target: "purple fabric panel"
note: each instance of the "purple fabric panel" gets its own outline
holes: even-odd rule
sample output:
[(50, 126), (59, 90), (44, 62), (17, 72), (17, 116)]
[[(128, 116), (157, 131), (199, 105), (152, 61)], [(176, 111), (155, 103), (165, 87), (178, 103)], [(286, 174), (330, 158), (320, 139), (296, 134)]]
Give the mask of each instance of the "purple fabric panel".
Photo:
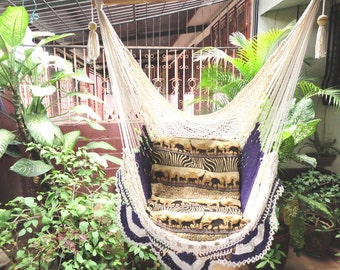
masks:
[[(230, 261), (233, 262), (237, 263), (246, 260), (250, 258), (253, 258), (262, 253), (265, 249), (268, 243), (270, 236), (270, 219), (268, 216), (264, 224), (265, 225), (264, 236), (263, 241), (262, 241), (255, 246), (253, 251), (249, 253), (246, 253), (238, 255), (232, 254)], [(255, 237), (257, 233), (257, 229), (254, 229), (256, 230), (250, 232), (242, 242), (244, 244), (246, 244)]]
[(151, 169), (152, 164), (151, 161), (151, 148), (149, 145), (149, 141), (147, 135), (143, 136), (141, 136), (141, 142), (139, 150), (135, 155), (135, 159), (138, 165), (138, 169), (141, 183), (142, 185), (145, 197), (146, 200), (150, 198), (151, 196), (151, 187), (149, 181), (149, 176)]
[(255, 128), (251, 133), (242, 151), (241, 164), (240, 174), (241, 180), (241, 206), (243, 212), (246, 205), (256, 177), (263, 157), (263, 152), (261, 151), (260, 134), (258, 127), (258, 123)]
[[(140, 237), (135, 234), (130, 228), (131, 227), (128, 221), (127, 215), (127, 211), (126, 210), (128, 206), (126, 205), (122, 205), (120, 211), (120, 216), (121, 224), (123, 225), (123, 229), (127, 237), (131, 240), (138, 243), (147, 244), (151, 241), (150, 240), (147, 236), (143, 237)], [(138, 228), (143, 228), (140, 222), (139, 218), (135, 212), (132, 212), (132, 218), (134, 225), (140, 227)]]
[[(185, 262), (190, 265), (193, 265), (197, 259), (198, 258), (191, 253), (182, 252), (184, 253), (179, 253), (175, 255), (182, 261)], [(172, 270), (186, 270), (184, 269), (183, 269), (174, 262), (171, 256), (166, 253), (161, 259), (165, 265), (166, 264)], [(209, 269), (210, 261), (209, 259), (206, 259), (205, 263), (201, 269), (199, 270), (205, 270)]]

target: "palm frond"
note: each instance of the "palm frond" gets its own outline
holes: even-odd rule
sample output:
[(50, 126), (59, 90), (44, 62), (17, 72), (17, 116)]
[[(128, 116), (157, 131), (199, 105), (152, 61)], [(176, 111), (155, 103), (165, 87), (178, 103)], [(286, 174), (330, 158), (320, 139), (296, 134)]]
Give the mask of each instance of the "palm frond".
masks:
[(328, 103), (329, 104), (331, 104), (337, 107), (340, 107), (340, 89), (326, 88), (328, 89), (323, 89), (320, 94)]
[(328, 101), (329, 104), (332, 104), (338, 107), (340, 106), (340, 89), (329, 88), (323, 89), (312, 82), (310, 81), (299, 81), (297, 86), (296, 97), (299, 98), (311, 98), (317, 96), (321, 97)]
[(224, 60), (227, 54), (224, 51), (214, 47), (206, 47), (198, 51), (193, 54), (193, 60), (196, 61), (212, 61), (212, 62), (217, 64)]

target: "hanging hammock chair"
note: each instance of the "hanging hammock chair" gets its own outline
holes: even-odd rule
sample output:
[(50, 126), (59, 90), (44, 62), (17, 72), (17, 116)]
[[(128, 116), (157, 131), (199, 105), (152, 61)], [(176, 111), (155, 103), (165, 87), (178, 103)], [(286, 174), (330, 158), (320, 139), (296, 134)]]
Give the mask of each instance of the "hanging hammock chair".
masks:
[(194, 116), (174, 108), (155, 88), (128, 50), (120, 40), (103, 11), (103, 0), (97, 0), (96, 4), (110, 78), (111, 85), (116, 101), (123, 147), (123, 163), (117, 174), (117, 188), (121, 201), (119, 211), (119, 218), (124, 235), (131, 243), (150, 246), (164, 265), (170, 269), (209, 269), (216, 263), (232, 266), (239, 266), (255, 261), (264, 256), (269, 249), (273, 238), (276, 217), (274, 212), (277, 200), (283, 191), (277, 178), (278, 152), (280, 134), (289, 110), (310, 35), (319, 6), (319, 0), (312, 0), (308, 7), (287, 38), (281, 44), (250, 83), (223, 109), (213, 114)]

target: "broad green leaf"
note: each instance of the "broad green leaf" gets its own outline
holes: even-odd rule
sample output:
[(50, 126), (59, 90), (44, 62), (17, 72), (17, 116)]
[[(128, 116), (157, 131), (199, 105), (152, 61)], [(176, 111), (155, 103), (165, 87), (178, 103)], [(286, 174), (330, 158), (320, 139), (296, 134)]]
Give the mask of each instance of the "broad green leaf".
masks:
[(27, 231), (26, 230), (25, 228), (24, 228), (20, 230), (18, 234), (18, 237), (21, 237), (25, 235)]
[(34, 113), (37, 114), (44, 114), (46, 113), (46, 109), (43, 103), (42, 102), (42, 98), (37, 96), (32, 96), (32, 100), (28, 107), (27, 108), (25, 113), (28, 114)]
[(43, 114), (28, 114), (24, 116), (25, 123), (29, 132), (36, 142), (40, 143), (44, 145), (48, 145), (51, 146), (55, 144), (60, 144), (60, 140), (61, 140), (63, 136), (61, 132), (59, 127), (58, 127), (54, 124), (52, 122), (48, 117), (47, 115)]
[(40, 86), (34, 85), (30, 85), (28, 86), (34, 96), (42, 97), (51, 95), (56, 91), (56, 87), (51, 85), (47, 86)]
[(0, 159), (3, 156), (7, 149), (9, 144), (15, 139), (15, 135), (11, 132), (5, 129), (0, 129)]
[(32, 31), (32, 37), (35, 38), (46, 37), (51, 36), (55, 36), (55, 34), (51, 32), (41, 31)]
[(106, 128), (98, 123), (90, 120), (88, 118), (86, 121), (89, 126), (93, 129), (97, 130), (102, 131), (106, 130)]
[[(56, 35), (52, 33), (48, 32), (39, 32), (47, 34), (44, 36), (48, 36), (47, 38), (43, 38), (37, 45), (31, 48), (26, 49), (25, 52), (25, 56), (28, 57), (38, 48), (39, 48), (55, 40), (57, 40), (71, 35), (73, 34), (68, 34)], [(49, 61), (51, 58), (52, 57), (58, 57), (50, 55), (49, 54), (48, 59), (44, 59), (49, 62)], [(33, 37), (35, 37), (37, 36), (37, 32), (33, 32)], [(60, 59), (64, 59), (60, 57), (59, 57)], [(66, 61), (65, 59), (64, 61)]]
[(67, 96), (71, 97), (75, 96), (80, 98), (88, 100), (89, 99), (93, 100), (100, 103), (103, 103), (103, 100), (98, 97), (97, 97), (90, 93), (80, 92), (69, 92), (68, 91)]
[(286, 123), (286, 125), (292, 125), (310, 121), (314, 119), (315, 117), (315, 113), (314, 104), (311, 98), (304, 98), (297, 102), (290, 111)]
[(16, 158), (20, 158), (21, 156), (21, 152), (18, 146), (19, 145), (9, 144), (7, 148), (5, 153), (10, 156)]
[(8, 58), (8, 54), (4, 53), (6, 52), (5, 48), (6, 50), (6, 44), (4, 40), (0, 34), (0, 62)]
[[(50, 78), (49, 82), (52, 84), (54, 84), (58, 81), (71, 76), (74, 74), (73, 71), (65, 69), (61, 69), (63, 70), (58, 70), (58, 71), (53, 73)], [(59, 68), (60, 64), (57, 63), (56, 64)]]
[(102, 157), (104, 157), (106, 160), (118, 165), (121, 166), (122, 164), (123, 163), (121, 158), (116, 157), (112, 155), (107, 154), (103, 154)]
[(11, 211), (3, 209), (0, 209), (0, 222), (6, 222), (10, 220), (11, 218)]
[(66, 37), (68, 37), (74, 35), (73, 33), (64, 33), (66, 34), (55, 35), (51, 35), (46, 38), (41, 40), (41, 41), (36, 45), (40, 47), (52, 42), (53, 41), (65, 38)]
[(0, 34), (8, 45), (12, 47), (16, 47), (22, 44), (25, 36), (29, 21), (29, 16), (25, 8), (21, 6), (8, 6), (4, 12), (0, 17)]
[(317, 165), (317, 162), (315, 158), (313, 157), (311, 157), (305, 154), (297, 154), (293, 156), (293, 160), (301, 164), (306, 164), (311, 165), (314, 169)]
[(86, 232), (88, 230), (89, 224), (89, 223), (85, 221), (81, 221), (79, 224), (79, 228), (82, 233)]
[(35, 198), (31, 197), (25, 197), (24, 200), (25, 205), (30, 208), (35, 207), (37, 205), (35, 201)]
[(85, 261), (83, 258), (81, 253), (77, 253), (75, 256), (77, 262), (80, 262), (78, 263), (83, 264)]
[(74, 121), (79, 122), (83, 121), (87, 122), (88, 125), (92, 128), (96, 130), (102, 130), (100, 131), (106, 130), (106, 128), (100, 124), (87, 118), (77, 115), (78, 116), (72, 117), (73, 122)]
[(24, 158), (18, 160), (15, 164), (10, 167), (10, 170), (13, 171), (18, 174), (25, 177), (33, 177), (38, 176), (47, 172), (53, 168), (53, 166), (47, 164), (42, 161), (38, 160), (32, 160)]
[(91, 159), (96, 163), (105, 168), (109, 166), (108, 165), (106, 159), (98, 154), (98, 153), (93, 152), (89, 152), (88, 154), (90, 158)]
[(57, 146), (58, 145), (62, 145), (64, 142), (64, 136), (61, 130), (57, 125), (53, 123), (53, 129), (54, 129), (53, 131), (55, 135), (53, 145)]
[(86, 73), (85, 69), (83, 68), (79, 69), (78, 68), (76, 72), (73, 76), (72, 74), (72, 78), (73, 78), (79, 81), (86, 83), (93, 84), (94, 82), (94, 81), (90, 79)]
[(113, 147), (113, 146), (106, 142), (102, 141), (98, 142), (94, 141), (91, 142), (86, 145), (87, 150), (88, 149), (100, 149), (111, 150), (115, 150), (117, 149)]
[(80, 131), (78, 130), (74, 131), (72, 131), (68, 133), (64, 134), (64, 141), (63, 148), (66, 150), (73, 150), (75, 146), (78, 141), (80, 135)]
[(309, 207), (315, 211), (318, 211), (324, 214), (329, 218), (331, 219), (334, 218), (332, 214), (328, 209), (326, 205), (323, 203), (321, 203), (312, 199), (308, 198), (308, 197), (301, 194), (297, 194), (298, 198)]
[(99, 233), (96, 231), (92, 231), (92, 242), (94, 246), (96, 246), (99, 240)]
[(320, 119), (316, 119), (306, 122), (301, 122), (296, 124), (290, 125), (286, 125), (283, 130), (281, 136), (281, 140), (284, 140), (291, 136), (294, 138), (294, 143), (297, 144), (310, 136), (315, 133), (317, 126), (320, 121)]
[(99, 121), (101, 120), (100, 116), (96, 113), (94, 111), (92, 108), (86, 105), (80, 105), (73, 107), (71, 110), (71, 112), (73, 112), (77, 114), (85, 114), (94, 119), (95, 120)]

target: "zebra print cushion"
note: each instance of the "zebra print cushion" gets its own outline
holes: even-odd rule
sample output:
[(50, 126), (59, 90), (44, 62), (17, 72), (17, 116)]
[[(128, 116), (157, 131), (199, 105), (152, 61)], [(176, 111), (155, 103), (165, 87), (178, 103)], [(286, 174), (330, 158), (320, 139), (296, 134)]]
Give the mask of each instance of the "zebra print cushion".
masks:
[(234, 232), (248, 222), (243, 219), (240, 207), (240, 193), (239, 189), (240, 179), (239, 170), (240, 148), (238, 144), (229, 141), (175, 138), (161, 138), (152, 142), (152, 166), (150, 177), (152, 195), (148, 202), (148, 208), (151, 218), (160, 226), (193, 240), (211, 240)]

